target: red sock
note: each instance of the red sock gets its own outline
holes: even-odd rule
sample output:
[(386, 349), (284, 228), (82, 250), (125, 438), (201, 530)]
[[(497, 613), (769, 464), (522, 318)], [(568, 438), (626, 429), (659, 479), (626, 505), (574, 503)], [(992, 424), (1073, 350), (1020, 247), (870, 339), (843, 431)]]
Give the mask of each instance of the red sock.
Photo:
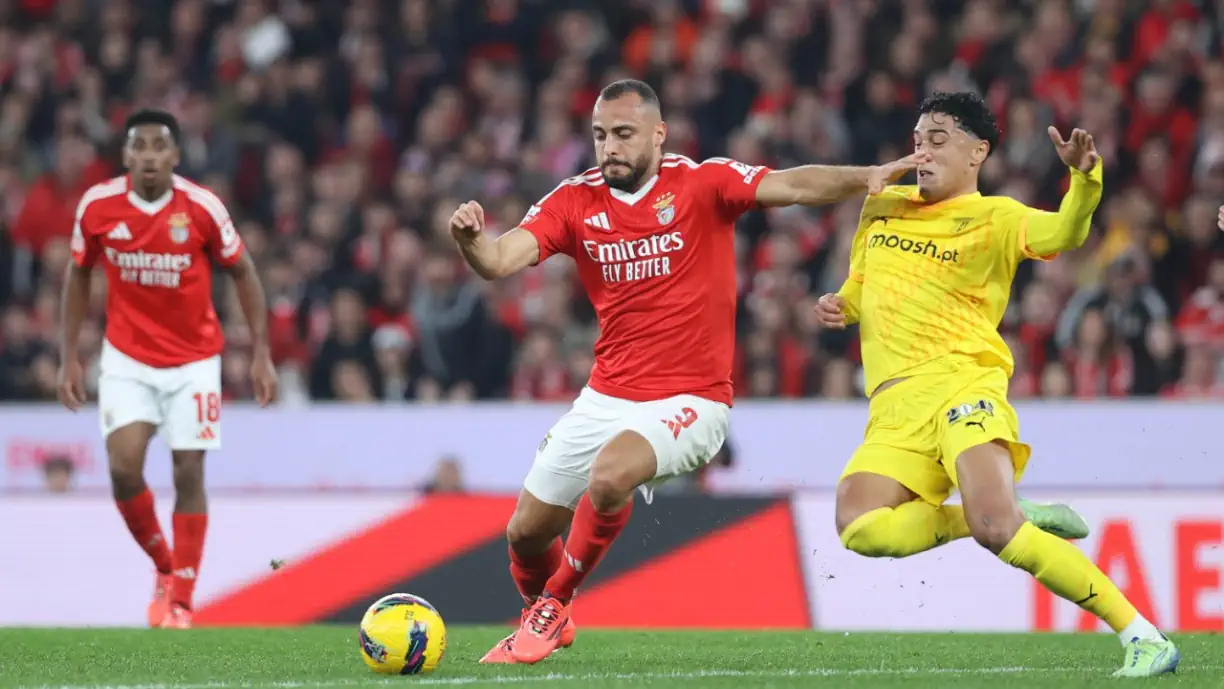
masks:
[(565, 545), (563, 560), (558, 570), (546, 583), (545, 590), (553, 597), (568, 601), (589, 573), (594, 569), (628, 522), (632, 511), (632, 501), (617, 513), (603, 514), (596, 511), (588, 496), (584, 495), (576, 508), (568, 539)]
[(146, 488), (143, 492), (132, 498), (124, 501), (116, 501), (117, 506), (131, 534), (138, 544), (150, 557), (160, 573), (169, 574), (172, 568), (172, 561), (170, 549), (162, 531), (155, 510), (155, 502), (153, 494)]
[(207, 514), (189, 514), (176, 512), (173, 516), (173, 526), (174, 540), (173, 563), (174, 585), (171, 600), (172, 604), (179, 605), (190, 610), (192, 606), (192, 599), (202, 557), (207, 525)]
[(510, 548), (510, 572), (520, 593), (526, 602), (530, 602), (541, 595), (549, 578), (557, 571), (563, 559), (563, 546), (559, 537), (554, 540), (546, 551), (537, 555), (527, 556), (520, 555)]

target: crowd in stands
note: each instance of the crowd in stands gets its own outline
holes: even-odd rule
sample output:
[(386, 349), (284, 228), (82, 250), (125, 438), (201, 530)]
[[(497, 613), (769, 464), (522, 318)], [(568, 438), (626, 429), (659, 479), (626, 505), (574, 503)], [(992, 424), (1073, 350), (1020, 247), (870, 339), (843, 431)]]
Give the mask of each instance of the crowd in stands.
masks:
[[(484, 204), (492, 233), (509, 229), (560, 180), (592, 165), (588, 116), (600, 85), (621, 77), (641, 77), (658, 88), (669, 127), (667, 149), (697, 159), (718, 155), (778, 167), (808, 163), (869, 164), (901, 156), (909, 149), (917, 102), (934, 90), (977, 90), (992, 104), (1005, 134), (982, 172), (983, 190), (1055, 209), (1067, 178), (1045, 133), (1047, 124), (1088, 129), (1105, 160), (1105, 192), (1088, 245), (1048, 263), (1023, 263), (1002, 328), (1017, 359), (1013, 397), (1094, 398), (1152, 395), (1224, 399), (1224, 237), (1215, 224), (1224, 193), (1224, 3), (1211, 0), (452, 0), (15, 0), (0, 5), (0, 400), (54, 400), (58, 298), (76, 204), (88, 186), (119, 172), (120, 122), (136, 106), (166, 107), (182, 120), (182, 173), (210, 187), (226, 201), (270, 294), (272, 344), (288, 400), (571, 400), (592, 366), (593, 316), (567, 259), (559, 257), (510, 280), (485, 284), (465, 269), (448, 237), (447, 220), (457, 204), (473, 198)], [(735, 378), (740, 397), (857, 397), (862, 383), (855, 332), (821, 332), (811, 313), (813, 301), (845, 279), (858, 200), (822, 209), (790, 208), (748, 213), (737, 227), (741, 303)], [(217, 303), (230, 341), (223, 366), (227, 398), (248, 399), (249, 340), (228, 279), (218, 279)], [(101, 345), (103, 284), (98, 270), (94, 312), (83, 336), (88, 354)]]

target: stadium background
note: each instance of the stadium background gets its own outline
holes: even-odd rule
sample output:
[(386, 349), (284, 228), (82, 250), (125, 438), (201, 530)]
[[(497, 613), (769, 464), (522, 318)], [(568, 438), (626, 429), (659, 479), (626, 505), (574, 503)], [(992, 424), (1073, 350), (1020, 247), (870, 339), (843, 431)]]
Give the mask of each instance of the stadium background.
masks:
[[(74, 416), (54, 406), (56, 303), (76, 201), (87, 186), (117, 172), (118, 122), (137, 105), (167, 106), (183, 121), (184, 173), (225, 198), (270, 291), (273, 344), (286, 399), (273, 411), (246, 408), (248, 341), (227, 280), (217, 281), (226, 334), (226, 448), (210, 461), (213, 517), (201, 585), (200, 623), (235, 624), (350, 620), (377, 595), (402, 587), (433, 600), (452, 621), (507, 621), (517, 613), (500, 534), (534, 446), (587, 376), (593, 317), (564, 258), (492, 286), (472, 279), (447, 241), (446, 218), (461, 200), (481, 199), (496, 231), (511, 228), (535, 199), (591, 161), (586, 118), (600, 84), (624, 76), (644, 77), (659, 89), (670, 128), (669, 151), (775, 165), (885, 161), (906, 151), (916, 103), (931, 90), (978, 89), (999, 114), (1004, 140), (983, 172), (983, 189), (1053, 209), (1065, 182), (1044, 126), (1088, 128), (1106, 160), (1106, 191), (1089, 245), (1049, 264), (1023, 266), (1003, 328), (1019, 364), (1011, 388), (1037, 453), (1027, 490), (1081, 506), (1095, 531), (1084, 544), (1153, 621), (1172, 630), (1224, 627), (1224, 475), (1216, 432), (1224, 405), (1224, 238), (1214, 219), (1224, 196), (1224, 2), (1157, 1), (587, 0), (218, 1), (22, 0), (0, 4), (0, 396), (0, 491), (0, 624), (139, 624), (148, 590), (145, 564), (107, 499), (105, 457), (91, 411)], [(830, 488), (866, 417), (853, 333), (820, 332), (809, 312), (813, 299), (842, 282), (858, 203), (748, 214), (737, 228), (741, 293), (735, 429), (719, 464), (640, 513), (578, 604), (578, 621), (600, 625), (978, 629), (1077, 628), (1085, 621), (966, 543), (897, 564), (842, 553), (832, 529)], [(104, 596), (82, 611), (70, 598), (83, 558)], [(168, 511), (172, 485), (163, 449), (150, 458), (150, 480)], [(756, 604), (729, 621), (709, 601), (752, 589)], [(85, 336), (93, 378), (101, 335), (100, 298)], [(622, 601), (643, 596), (666, 602), (644, 617)], [(1001, 608), (976, 605), (983, 597), (1012, 601)]]

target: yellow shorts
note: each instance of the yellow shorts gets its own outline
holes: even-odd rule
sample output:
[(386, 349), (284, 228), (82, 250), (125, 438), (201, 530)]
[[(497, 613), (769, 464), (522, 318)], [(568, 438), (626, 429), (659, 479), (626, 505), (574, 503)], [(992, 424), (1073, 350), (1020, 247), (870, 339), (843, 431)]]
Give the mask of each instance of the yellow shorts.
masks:
[(1031, 453), (1031, 447), (1018, 441), (1019, 431), (1017, 415), (1007, 400), (1008, 381), (1004, 370), (990, 368), (974, 368), (951, 375), (944, 373), (922, 374), (907, 378), (874, 395), (869, 404), (869, 418), (864, 440), (844, 469), (842, 477), (863, 471), (893, 478), (925, 500), (935, 504), (943, 504), (957, 485), (955, 462), (959, 455), (969, 448), (992, 441), (1005, 441), (1010, 450), (1017, 482), (1021, 478)]

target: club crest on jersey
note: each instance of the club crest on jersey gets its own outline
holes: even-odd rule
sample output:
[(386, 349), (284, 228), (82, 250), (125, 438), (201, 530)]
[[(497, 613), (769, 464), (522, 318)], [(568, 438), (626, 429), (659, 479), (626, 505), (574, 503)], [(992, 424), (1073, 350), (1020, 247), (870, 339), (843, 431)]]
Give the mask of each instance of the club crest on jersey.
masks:
[(670, 192), (666, 192), (658, 197), (653, 206), (657, 211), (657, 219), (661, 225), (666, 225), (670, 223), (674, 220), (676, 213), (675, 208), (672, 204), (675, 197), (674, 193)]
[(188, 214), (180, 212), (172, 215), (168, 221), (170, 238), (176, 243), (182, 244), (188, 240), (190, 235), (190, 222)]

